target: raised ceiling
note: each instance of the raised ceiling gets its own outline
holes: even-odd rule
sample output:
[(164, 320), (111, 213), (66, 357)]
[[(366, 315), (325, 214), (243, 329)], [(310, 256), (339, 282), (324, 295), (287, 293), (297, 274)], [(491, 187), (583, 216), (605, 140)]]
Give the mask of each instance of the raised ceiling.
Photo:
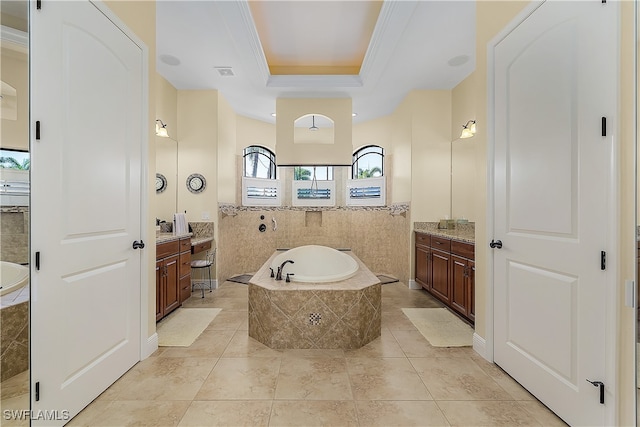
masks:
[(416, 89), (452, 89), (475, 69), (475, 1), (396, 1), (372, 2), (366, 1), (262, 1), (255, 4), (242, 0), (222, 1), (183, 1), (157, 1), (157, 71), (178, 89), (218, 89), (238, 114), (274, 123), (275, 100), (279, 97), (351, 97), (356, 115), (353, 121), (363, 121), (390, 114), (410, 91)]

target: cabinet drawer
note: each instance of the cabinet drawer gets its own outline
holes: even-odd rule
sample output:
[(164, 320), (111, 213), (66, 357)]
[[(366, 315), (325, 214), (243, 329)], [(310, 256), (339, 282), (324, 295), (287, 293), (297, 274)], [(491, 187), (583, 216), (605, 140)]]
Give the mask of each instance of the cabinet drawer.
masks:
[(431, 236), (431, 247), (438, 250), (445, 251), (449, 252), (451, 249), (451, 241), (450, 239), (437, 236)]
[(200, 243), (192, 246), (191, 249), (191, 253), (194, 254), (205, 251), (211, 248), (212, 246), (212, 242), (210, 241), (205, 241), (207, 242)]
[(184, 277), (185, 276), (190, 275), (191, 269), (190, 262), (191, 264), (191, 259), (190, 252), (184, 252), (180, 254), (180, 266), (179, 273), (180, 277)]
[(191, 296), (191, 280), (190, 276), (188, 276), (180, 279), (180, 285), (179, 283), (180, 290), (180, 294), (181, 302), (183, 302)]
[(191, 245), (191, 239), (189, 238), (185, 238), (187, 239), (180, 239), (180, 243), (179, 241), (180, 247), (180, 252), (189, 251), (190, 251)]
[(431, 236), (427, 234), (416, 232), (415, 235), (415, 243), (419, 245), (426, 246), (430, 246), (431, 244)]
[(464, 258), (470, 259), (474, 259), (474, 245), (469, 243), (453, 240), (451, 242), (451, 252), (454, 254)]
[(176, 241), (172, 241), (159, 244), (156, 245), (156, 259), (160, 259), (175, 254), (179, 253), (180, 244), (178, 240), (174, 240)]

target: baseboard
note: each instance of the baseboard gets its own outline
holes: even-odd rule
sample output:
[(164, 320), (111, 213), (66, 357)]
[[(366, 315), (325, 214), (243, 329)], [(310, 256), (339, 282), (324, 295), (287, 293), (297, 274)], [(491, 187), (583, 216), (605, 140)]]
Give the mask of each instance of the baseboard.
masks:
[(490, 362), (494, 362), (493, 361), (488, 359), (487, 357), (486, 346), (486, 340), (474, 332), (473, 337), (473, 350), (481, 356)]
[(211, 280), (212, 289), (217, 289), (218, 287), (218, 283), (217, 279), (212, 279), (214, 280)]
[(147, 358), (153, 354), (158, 348), (158, 337), (157, 333), (155, 333), (147, 339), (146, 344), (144, 344), (141, 353), (141, 360), (143, 360)]
[(422, 286), (418, 284), (415, 280), (411, 279), (410, 279), (408, 283), (409, 290), (410, 289), (422, 289)]

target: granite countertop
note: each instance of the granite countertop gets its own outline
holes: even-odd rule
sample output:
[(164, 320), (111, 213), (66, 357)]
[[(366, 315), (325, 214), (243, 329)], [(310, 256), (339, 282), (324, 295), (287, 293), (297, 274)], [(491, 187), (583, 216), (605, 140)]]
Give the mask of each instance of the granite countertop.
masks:
[(200, 237), (192, 237), (191, 242), (192, 246), (211, 241), (212, 243), (213, 239), (213, 236), (204, 236)]
[(475, 223), (456, 224), (456, 229), (438, 229), (438, 222), (414, 222), (414, 231), (419, 232), (426, 233), (438, 236), (445, 237), (469, 243), (475, 243)]
[(169, 233), (157, 233), (156, 236), (156, 244), (159, 244), (168, 242), (192, 236), (192, 233), (179, 234)]

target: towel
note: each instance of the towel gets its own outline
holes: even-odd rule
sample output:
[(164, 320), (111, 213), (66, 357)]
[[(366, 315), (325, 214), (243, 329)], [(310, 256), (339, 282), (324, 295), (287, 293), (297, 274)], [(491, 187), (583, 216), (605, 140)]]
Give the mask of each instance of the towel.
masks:
[(174, 233), (177, 234), (187, 234), (188, 232), (188, 226), (186, 218), (186, 215), (183, 213), (175, 213), (173, 223), (174, 221)]

